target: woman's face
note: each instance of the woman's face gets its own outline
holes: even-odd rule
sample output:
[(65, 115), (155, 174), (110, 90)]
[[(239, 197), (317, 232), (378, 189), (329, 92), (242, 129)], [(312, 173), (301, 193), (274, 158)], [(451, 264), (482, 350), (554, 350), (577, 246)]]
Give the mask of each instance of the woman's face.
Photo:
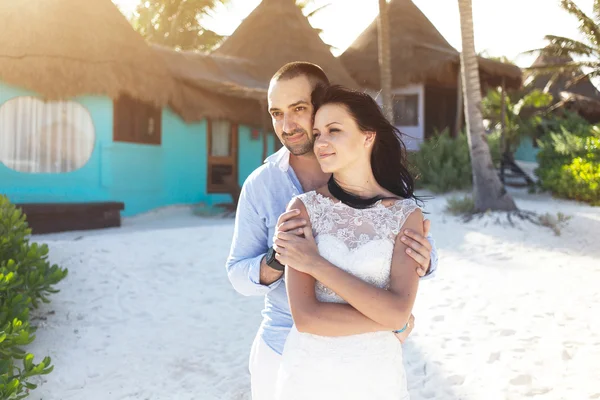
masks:
[(363, 163), (369, 164), (372, 145), (376, 135), (371, 132), (362, 132), (353, 118), (347, 110), (345, 106), (336, 104), (327, 104), (319, 109), (315, 115), (314, 128), (314, 152), (323, 171), (327, 173), (335, 173)]

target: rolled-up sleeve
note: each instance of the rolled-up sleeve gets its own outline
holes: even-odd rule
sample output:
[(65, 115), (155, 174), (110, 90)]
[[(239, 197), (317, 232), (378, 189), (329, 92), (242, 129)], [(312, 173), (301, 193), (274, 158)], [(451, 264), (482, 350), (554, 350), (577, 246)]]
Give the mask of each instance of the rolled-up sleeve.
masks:
[(435, 274), (437, 270), (438, 264), (438, 259), (439, 261), (437, 250), (433, 237), (430, 233), (427, 237), (428, 241), (430, 242), (432, 247), (431, 254), (430, 267), (426, 275), (420, 278), (423, 279), (429, 279), (435, 277)]
[(235, 226), (230, 253), (226, 264), (226, 268), (229, 280), (236, 291), (246, 296), (264, 295), (281, 284), (282, 278), (268, 286), (260, 284), (260, 268), (261, 262), (268, 249), (268, 230), (264, 219), (257, 210), (255, 200), (252, 194), (252, 181), (247, 181), (244, 185), (241, 192), (236, 213)]

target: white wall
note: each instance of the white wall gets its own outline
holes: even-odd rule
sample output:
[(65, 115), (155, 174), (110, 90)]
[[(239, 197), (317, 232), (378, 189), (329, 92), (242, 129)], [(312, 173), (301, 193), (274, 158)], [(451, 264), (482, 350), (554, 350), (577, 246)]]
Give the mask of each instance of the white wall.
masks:
[[(414, 126), (396, 126), (404, 135), (402, 138), (408, 150), (418, 150), (425, 137), (424, 133), (425, 127), (425, 92), (423, 84), (414, 84), (399, 88), (392, 89), (392, 95), (397, 94), (402, 94), (406, 95), (415, 94), (419, 95), (418, 106), (419, 107), (418, 114), (418, 125)], [(382, 99), (379, 92), (374, 92), (370, 91), (369, 94), (375, 98), (380, 106), (382, 105)]]

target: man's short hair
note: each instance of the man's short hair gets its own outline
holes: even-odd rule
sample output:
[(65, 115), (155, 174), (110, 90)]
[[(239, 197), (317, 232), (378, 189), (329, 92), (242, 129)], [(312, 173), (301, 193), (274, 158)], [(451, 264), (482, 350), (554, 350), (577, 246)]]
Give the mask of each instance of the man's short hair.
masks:
[(306, 76), (314, 87), (318, 85), (329, 86), (329, 80), (322, 68), (315, 64), (308, 62), (297, 61), (286, 64), (277, 71), (270, 80), (274, 82), (276, 81), (293, 79), (299, 76)]

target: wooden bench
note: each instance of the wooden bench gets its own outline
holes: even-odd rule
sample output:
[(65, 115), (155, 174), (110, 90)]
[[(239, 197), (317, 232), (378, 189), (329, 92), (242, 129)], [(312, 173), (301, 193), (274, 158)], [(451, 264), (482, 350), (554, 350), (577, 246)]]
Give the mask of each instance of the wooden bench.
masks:
[(92, 202), (88, 203), (24, 203), (16, 204), (17, 208), (21, 208), (27, 219), (28, 224), (31, 229), (33, 234), (38, 234), (82, 230), (100, 229), (121, 226), (121, 217), (120, 213), (124, 208), (124, 203), (120, 202)]

